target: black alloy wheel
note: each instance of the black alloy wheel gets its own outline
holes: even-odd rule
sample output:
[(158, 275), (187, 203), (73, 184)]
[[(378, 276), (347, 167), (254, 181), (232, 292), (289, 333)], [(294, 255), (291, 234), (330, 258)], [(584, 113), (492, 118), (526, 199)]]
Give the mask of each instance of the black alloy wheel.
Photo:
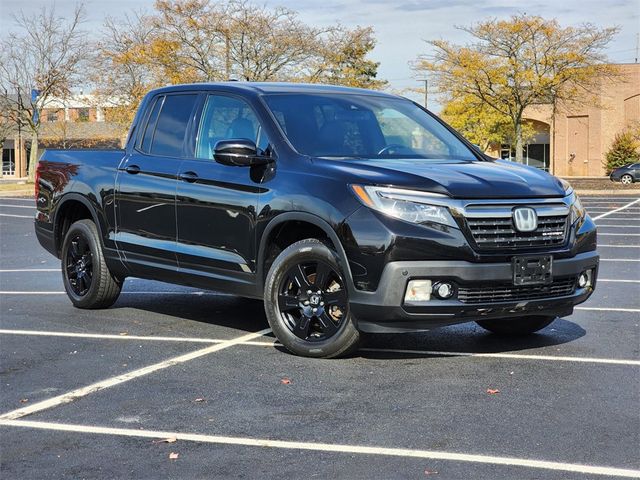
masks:
[(65, 235), (61, 248), (61, 267), (64, 286), (70, 301), (78, 308), (92, 309), (107, 308), (118, 299), (124, 279), (114, 276), (107, 265), (102, 249), (100, 238), (96, 225), (90, 219), (81, 219), (71, 225)]
[(357, 349), (360, 337), (350, 306), (349, 287), (342, 265), (336, 252), (326, 240), (308, 238), (291, 244), (278, 254), (270, 268), (265, 280), (264, 299), (265, 313), (274, 334), (286, 349), (298, 355), (317, 358), (334, 358), (344, 356)]
[(65, 268), (70, 287), (77, 296), (84, 296), (90, 289), (93, 277), (93, 256), (87, 239), (81, 234), (76, 234), (68, 244)]
[(311, 342), (325, 341), (337, 333), (348, 314), (348, 296), (341, 276), (331, 265), (321, 260), (299, 263), (291, 267), (282, 278), (278, 294), (278, 309), (283, 322), (292, 333), (303, 340)]

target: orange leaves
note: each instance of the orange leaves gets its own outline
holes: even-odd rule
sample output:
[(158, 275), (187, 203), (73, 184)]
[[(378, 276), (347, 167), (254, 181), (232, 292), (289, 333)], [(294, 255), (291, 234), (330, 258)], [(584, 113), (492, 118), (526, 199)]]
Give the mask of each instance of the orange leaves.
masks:
[(492, 395), (500, 394), (501, 393), (499, 389), (492, 389), (490, 388), (486, 390), (486, 393)]

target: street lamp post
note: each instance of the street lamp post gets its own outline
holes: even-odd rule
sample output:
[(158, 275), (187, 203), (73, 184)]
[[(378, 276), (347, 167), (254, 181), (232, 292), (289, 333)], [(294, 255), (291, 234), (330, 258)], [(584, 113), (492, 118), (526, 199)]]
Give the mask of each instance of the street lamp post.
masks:
[(428, 80), (426, 77), (425, 79), (421, 79), (418, 81), (424, 82), (424, 107), (427, 108), (428, 108)]

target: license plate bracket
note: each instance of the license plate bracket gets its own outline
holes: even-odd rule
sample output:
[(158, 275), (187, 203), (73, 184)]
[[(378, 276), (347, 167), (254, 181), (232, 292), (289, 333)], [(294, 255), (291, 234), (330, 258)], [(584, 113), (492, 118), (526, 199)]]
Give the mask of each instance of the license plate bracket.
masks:
[(545, 256), (521, 256), (512, 258), (512, 262), (513, 284), (517, 286), (520, 285), (528, 285), (551, 284), (553, 279), (552, 274), (553, 259), (551, 255)]

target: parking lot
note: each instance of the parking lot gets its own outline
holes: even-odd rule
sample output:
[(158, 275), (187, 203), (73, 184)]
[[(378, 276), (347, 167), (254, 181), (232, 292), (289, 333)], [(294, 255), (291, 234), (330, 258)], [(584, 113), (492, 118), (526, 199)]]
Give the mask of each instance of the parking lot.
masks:
[(596, 293), (570, 317), (558, 319), (540, 333), (527, 339), (503, 340), (470, 323), (419, 334), (366, 336), (361, 350), (346, 359), (320, 360), (291, 356), (274, 342), (259, 301), (137, 279), (128, 279), (118, 303), (106, 311), (75, 310), (64, 293), (58, 261), (38, 246), (33, 230), (33, 200), (0, 198), (0, 475), (4, 478), (416, 478), (517, 478), (558, 479), (640, 477), (640, 199), (636, 197), (583, 197), (583, 202), (599, 227), (600, 274)]

